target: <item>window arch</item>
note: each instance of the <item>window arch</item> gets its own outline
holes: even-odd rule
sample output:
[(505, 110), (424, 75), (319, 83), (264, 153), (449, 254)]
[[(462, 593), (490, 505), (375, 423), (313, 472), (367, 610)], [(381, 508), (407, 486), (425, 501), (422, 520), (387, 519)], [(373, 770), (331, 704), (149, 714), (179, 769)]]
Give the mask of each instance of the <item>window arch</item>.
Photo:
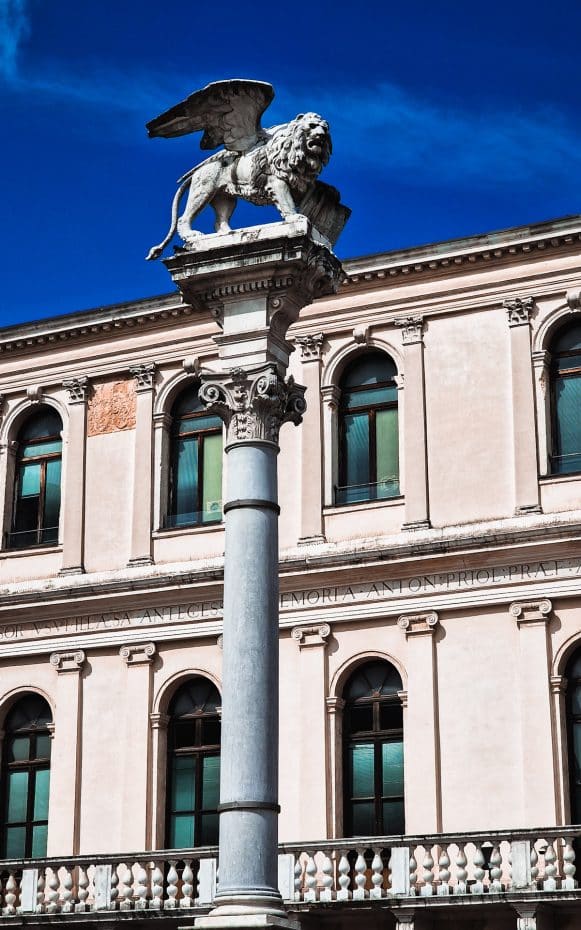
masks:
[(206, 678), (196, 677), (184, 683), (176, 692), (169, 706), (167, 791), (167, 810), (166, 843), (169, 848), (189, 848), (202, 845), (215, 845), (218, 841), (218, 817), (220, 762), (220, 716), (221, 698), (215, 685)]
[(59, 414), (51, 407), (43, 406), (24, 422), (17, 435), (15, 483), (12, 526), (8, 541), (10, 548), (24, 548), (37, 545), (50, 545), (58, 542), (61, 499), (62, 435), (63, 424)]
[(374, 660), (358, 667), (348, 680), (343, 691), (345, 702), (343, 725), (344, 791), (344, 814), (345, 836), (365, 836), (405, 833), (403, 754), (403, 709), (398, 693), (402, 688), (401, 678), (395, 667), (386, 661)]
[(2, 765), (2, 857), (10, 858), (45, 857), (47, 842), (51, 741), (50, 726), (52, 722), (52, 713), (45, 699), (34, 693), (30, 693), (21, 697), (13, 706), (6, 718)]
[(395, 497), (399, 495), (398, 406), (397, 400), (396, 366), (390, 357), (378, 350), (370, 350), (354, 359), (344, 371), (339, 383), (340, 394), (339, 407), (339, 484), (336, 489), (335, 504), (345, 504)]
[(551, 472), (558, 474), (563, 474), (581, 471), (581, 320), (576, 320), (559, 329), (551, 343), (551, 393), (552, 415), (552, 441)]
[(181, 393), (174, 404), (171, 411), (172, 421), (170, 445), (170, 480), (169, 503), (166, 525), (171, 527), (213, 523), (222, 520), (222, 422), (219, 417), (208, 415), (198, 396), (198, 386), (192, 385)]

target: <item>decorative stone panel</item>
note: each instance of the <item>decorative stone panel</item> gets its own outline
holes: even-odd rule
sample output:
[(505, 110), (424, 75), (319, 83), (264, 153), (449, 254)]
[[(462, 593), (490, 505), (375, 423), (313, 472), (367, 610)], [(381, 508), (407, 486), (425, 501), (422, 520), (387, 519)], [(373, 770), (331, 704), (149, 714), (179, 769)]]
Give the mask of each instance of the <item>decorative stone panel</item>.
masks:
[(88, 405), (88, 419), (87, 432), (88, 436), (96, 436), (135, 428), (136, 418), (136, 387), (133, 377), (96, 384)]
[(405, 633), (406, 637), (425, 634), (433, 634), (438, 623), (438, 614), (434, 611), (413, 615), (407, 615), (400, 616), (397, 622), (401, 630)]

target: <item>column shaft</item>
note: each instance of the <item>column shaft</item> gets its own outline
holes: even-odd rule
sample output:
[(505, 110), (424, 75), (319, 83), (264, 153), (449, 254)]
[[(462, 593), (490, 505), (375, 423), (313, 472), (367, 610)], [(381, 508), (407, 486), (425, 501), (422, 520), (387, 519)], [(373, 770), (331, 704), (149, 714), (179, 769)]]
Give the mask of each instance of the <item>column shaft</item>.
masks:
[(120, 648), (120, 656), (125, 660), (127, 667), (124, 707), (125, 711), (125, 734), (123, 742), (123, 781), (121, 839), (123, 848), (137, 850), (151, 848), (151, 829), (149, 780), (150, 766), (149, 762), (150, 730), (149, 712), (150, 702), (151, 663), (155, 654), (155, 647), (153, 643), (134, 645)]
[(304, 417), (301, 433), (301, 518), (299, 542), (305, 543), (324, 540), (322, 509), (323, 502), (322, 485), (322, 417), (320, 393), (321, 352), (323, 333), (296, 338), (300, 347), (303, 364), (302, 369), (302, 381), (306, 388), (310, 402)]
[(138, 365), (130, 370), (136, 380), (136, 419), (134, 449), (132, 527), (131, 535), (130, 563), (147, 564), (152, 561), (153, 457), (153, 384), (155, 365)]
[(401, 320), (404, 351), (404, 366), (405, 388), (404, 394), (405, 414), (404, 455), (403, 459), (405, 468), (403, 487), (405, 498), (405, 518), (404, 529), (413, 529), (429, 527), (429, 502), (427, 448), (426, 414), (424, 370), (423, 320), (419, 317)]
[(86, 473), (86, 424), (88, 380), (84, 377), (66, 380), (63, 386), (67, 389), (69, 402), (69, 420), (67, 433), (66, 474), (63, 484), (63, 552), (61, 574), (75, 574), (84, 572), (85, 489)]
[(535, 393), (531, 352), (529, 319), (533, 302), (531, 298), (524, 300), (517, 299), (505, 302), (510, 330), (511, 375), (512, 391), (514, 465), (514, 495), (515, 513), (539, 511), (539, 497), (537, 443), (535, 411)]
[(48, 841), (47, 856), (68, 856), (79, 854), (80, 802), (80, 784), (82, 741), (82, 700), (81, 671), (86, 657), (82, 650), (69, 653), (52, 653), (50, 661), (57, 671), (56, 706), (58, 710), (51, 755)]

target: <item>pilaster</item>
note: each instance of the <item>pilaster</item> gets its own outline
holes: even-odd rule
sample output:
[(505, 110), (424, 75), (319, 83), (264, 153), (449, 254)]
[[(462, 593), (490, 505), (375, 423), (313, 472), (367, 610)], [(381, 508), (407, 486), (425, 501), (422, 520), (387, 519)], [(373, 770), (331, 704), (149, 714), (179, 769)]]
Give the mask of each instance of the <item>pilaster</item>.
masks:
[(169, 715), (158, 712), (149, 714), (151, 735), (151, 841), (153, 849), (165, 849), (166, 814), (167, 770), (167, 731), (170, 720)]
[(66, 473), (63, 477), (62, 513), (63, 550), (61, 575), (84, 573), (85, 492), (86, 488), (86, 428), (89, 382), (87, 377), (82, 376), (65, 380), (62, 384), (66, 391), (69, 409), (69, 420), (66, 435)]
[(299, 544), (325, 541), (322, 512), (323, 503), (322, 472), (323, 449), (322, 444), (322, 416), (320, 395), (321, 385), (321, 359), (324, 334), (320, 333), (297, 336), (296, 343), (300, 350), (302, 366), (302, 379), (310, 402), (303, 418), (303, 427), (301, 431), (301, 515)]
[(130, 564), (135, 565), (151, 564), (152, 560), (153, 467), (153, 409), (156, 367), (154, 363), (146, 363), (134, 366), (129, 369), (135, 380), (136, 400), (136, 421), (134, 439), (133, 496)]
[(343, 817), (343, 748), (342, 744), (343, 722), (343, 713), (346, 701), (339, 696), (328, 696), (325, 701), (327, 717), (329, 755), (330, 791), (330, 812), (329, 835), (332, 838), (344, 836)]
[(404, 394), (405, 416), (404, 448), (403, 461), (405, 471), (402, 482), (405, 496), (405, 522), (402, 529), (412, 530), (430, 527), (427, 446), (426, 410), (424, 364), (424, 334), (425, 322), (423, 316), (411, 316), (394, 321), (395, 325), (401, 328), (404, 358), (405, 390)]
[(123, 771), (121, 840), (125, 849), (148, 849), (151, 843), (150, 795), (149, 790), (150, 756), (149, 710), (151, 701), (151, 666), (156, 654), (156, 645), (151, 643), (123, 645), (118, 652), (127, 667), (124, 693), (125, 731), (123, 742)]
[(71, 652), (56, 652), (51, 654), (50, 663), (57, 675), (56, 692), (56, 705), (59, 713), (56, 718), (51, 759), (51, 766), (47, 855), (71, 856), (79, 853), (80, 799), (80, 781), (82, 757), (82, 673), (86, 659), (84, 651), (79, 649)]
[(534, 308), (533, 297), (506, 299), (503, 304), (507, 314), (510, 336), (513, 432), (515, 513), (540, 512), (539, 496), (536, 423), (535, 412), (535, 391), (531, 353), (530, 330), (530, 318)]
[(322, 452), (323, 460), (323, 504), (328, 507), (334, 505), (334, 490), (338, 483), (338, 408), (340, 393), (338, 385), (333, 384), (322, 386), (321, 390), (323, 421), (323, 448)]
[[(405, 738), (404, 743), (404, 764), (406, 816), (405, 825), (406, 833), (425, 833), (441, 831), (441, 789), (438, 687), (435, 635), (439, 622), (438, 615), (434, 610), (426, 613), (400, 616), (397, 624), (406, 638), (408, 676)], [(409, 782), (418, 785), (417, 775), (421, 771), (421, 788), (417, 787), (414, 794), (408, 787)]]
[(569, 766), (568, 768), (566, 705), (567, 679), (563, 676), (550, 676), (549, 683), (552, 699), (552, 706), (553, 732), (555, 736), (554, 746), (557, 802), (557, 824), (565, 824), (570, 822), (570, 817)]
[(532, 352), (533, 371), (537, 417), (537, 431), (539, 474), (544, 477), (551, 473), (551, 409), (550, 386), (550, 353), (544, 350)]

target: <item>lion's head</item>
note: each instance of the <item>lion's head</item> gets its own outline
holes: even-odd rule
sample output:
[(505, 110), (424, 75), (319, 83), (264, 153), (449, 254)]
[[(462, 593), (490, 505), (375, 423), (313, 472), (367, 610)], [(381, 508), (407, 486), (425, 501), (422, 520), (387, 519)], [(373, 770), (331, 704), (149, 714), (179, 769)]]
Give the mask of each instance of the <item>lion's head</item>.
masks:
[(313, 113), (300, 114), (293, 120), (279, 129), (267, 144), (270, 165), (274, 174), (287, 182), (291, 188), (303, 194), (317, 177), (330, 158), (332, 147), (328, 123), (317, 114)]

